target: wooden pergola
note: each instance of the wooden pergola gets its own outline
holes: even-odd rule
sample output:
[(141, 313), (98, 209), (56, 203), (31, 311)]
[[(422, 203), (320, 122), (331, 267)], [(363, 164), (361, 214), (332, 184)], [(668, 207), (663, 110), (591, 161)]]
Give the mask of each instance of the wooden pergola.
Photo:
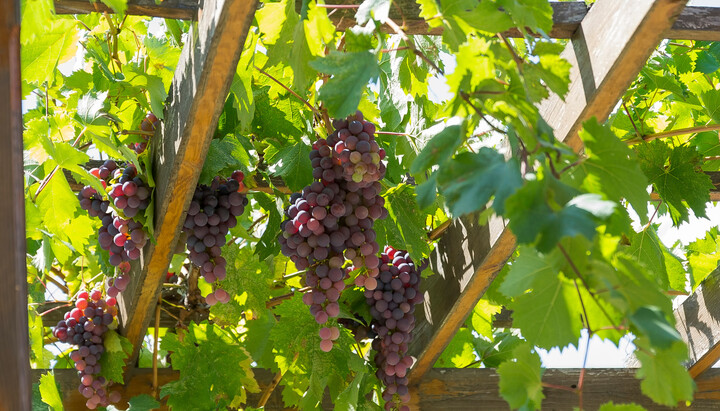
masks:
[[(205, 0), (199, 10), (197, 0), (168, 0), (156, 5), (154, 0), (129, 0), (127, 14), (196, 20), (176, 69), (162, 124), (153, 141), (153, 170), (156, 181), (155, 224), (156, 244), (148, 243), (139, 262), (133, 266), (130, 284), (119, 300), (121, 331), (133, 344), (134, 350), (126, 372), (123, 400), (151, 391), (151, 371), (135, 367), (139, 349), (155, 312), (154, 308), (179, 237), (185, 214), (197, 182), (259, 0)], [(562, 55), (572, 64), (570, 90), (564, 100), (554, 95), (540, 104), (539, 111), (555, 132), (555, 136), (578, 152), (584, 149), (578, 135), (582, 122), (594, 116), (604, 122), (660, 42), (665, 38), (720, 41), (720, 7), (686, 7), (687, 0), (598, 0), (589, 10), (583, 2), (553, 2), (554, 24), (550, 37), (571, 39)], [(491, 410), (508, 408), (498, 392), (497, 375), (492, 369), (435, 369), (431, 368), (515, 249), (515, 239), (503, 219), (494, 216), (484, 227), (471, 218), (455, 219), (446, 226), (430, 260), (435, 274), (422, 284), (427, 299), (418, 313), (418, 324), (410, 351), (418, 360), (410, 374), (415, 409), (477, 409), (479, 403)], [(2, 410), (30, 410), (30, 387), (44, 370), (29, 370), (23, 183), (22, 122), (20, 94), (19, 1), (6, 1), (0, 11), (0, 175), (5, 180), (0, 186), (0, 241), (3, 272), (0, 278), (0, 302), (3, 336), (0, 340), (0, 401)], [(720, 396), (720, 370), (709, 368), (720, 359), (720, 270), (716, 270), (676, 311), (677, 329), (688, 344), (691, 357), (688, 367), (699, 389), (691, 409), (716, 409)], [(606, 401), (634, 402), (654, 410), (664, 410), (642, 395), (633, 369), (588, 369), (585, 378), (591, 382), (583, 395), (586, 408), (594, 409)], [(75, 370), (55, 370), (67, 409), (82, 409), (85, 399), (77, 392)], [(407, 34), (429, 34), (415, 1), (399, 0), (403, 16), (391, 14), (391, 18), (404, 21)], [(55, 0), (56, 13), (85, 13), (105, 10), (103, 5), (82, 0)], [(561, 390), (546, 390), (543, 404), (550, 409), (569, 409), (578, 403), (575, 394)], [(557, 386), (574, 387), (580, 371), (575, 369), (549, 369), (543, 379)], [(339, 10), (331, 16), (340, 31), (354, 24), (352, 13)], [(270, 384), (273, 374), (260, 369), (255, 373), (262, 388)], [(176, 370), (160, 370), (160, 385), (178, 377)], [(266, 406), (270, 409), (283, 409), (281, 396), (273, 394)], [(717, 186), (711, 198), (719, 201)], [(517, 29), (505, 34), (518, 37)], [(46, 326), (54, 325), (48, 315)]]

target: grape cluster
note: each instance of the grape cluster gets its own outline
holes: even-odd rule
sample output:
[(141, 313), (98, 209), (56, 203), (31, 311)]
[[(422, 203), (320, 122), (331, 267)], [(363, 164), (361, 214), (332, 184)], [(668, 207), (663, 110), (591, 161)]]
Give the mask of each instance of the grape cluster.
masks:
[[(221, 255), (221, 248), (226, 242), (226, 236), (231, 228), (237, 224), (236, 218), (242, 214), (248, 201), (245, 195), (240, 192), (245, 190), (242, 181), (244, 177), (243, 173), (235, 170), (230, 179), (215, 178), (210, 186), (198, 185), (189, 207), (183, 229), (187, 236), (186, 244), (191, 262), (201, 268), (201, 273), (207, 282), (211, 283), (225, 279), (226, 275), (226, 261)], [(227, 303), (230, 299), (230, 295), (224, 290), (220, 288), (216, 289), (205, 298), (207, 303), (212, 306), (218, 302)]]
[[(149, 113), (142, 121), (140, 125), (140, 129), (145, 132), (154, 132), (158, 125), (159, 120), (153, 113)], [(148, 141), (150, 136), (146, 134), (141, 134), (142, 138), (141, 142), (134, 143), (130, 143), (128, 146), (132, 149), (138, 154), (142, 153), (147, 149)]]
[[(116, 209), (110, 208), (110, 202), (102, 197), (92, 186), (84, 186), (78, 194), (81, 207), (88, 212), (90, 216), (99, 218), (102, 224), (98, 232), (98, 241), (103, 249), (109, 251), (109, 261), (111, 265), (118, 266), (122, 263), (139, 258), (141, 250), (147, 242), (148, 238), (142, 224), (132, 218), (137, 216), (139, 211), (147, 208), (149, 204), (150, 190), (144, 180), (138, 176), (135, 167), (131, 165), (125, 168), (119, 168), (113, 160), (106, 160), (101, 167), (91, 169), (90, 173), (100, 179)], [(117, 210), (121, 211), (122, 215), (118, 214)]]
[(79, 392), (87, 399), (86, 406), (90, 409), (94, 409), (100, 406), (104, 407), (112, 403), (116, 403), (121, 399), (118, 391), (108, 392), (108, 381), (103, 377), (98, 375), (101, 371), (100, 358), (104, 351), (103, 341), (102, 337), (114, 320), (117, 313), (116, 300), (113, 296), (103, 300), (101, 291), (95, 290), (89, 293), (85, 292), (79, 293), (75, 303), (75, 308), (65, 314), (64, 319), (60, 321), (54, 329), (53, 334), (59, 341), (77, 346), (70, 354), (81, 381), (78, 388)]
[(381, 255), (380, 275), (378, 277), (378, 287), (374, 290), (366, 289), (365, 296), (373, 318), (372, 328), (376, 335), (371, 347), (376, 351), (375, 362), (378, 368), (377, 377), (387, 386), (382, 395), (386, 403), (385, 410), (409, 410), (406, 404), (410, 398), (406, 373), (413, 363), (413, 358), (406, 354), (415, 324), (414, 312), (416, 304), (422, 302), (423, 298), (419, 290), (420, 273), (424, 267), (417, 268), (406, 251), (396, 250), (388, 246)]
[[(309, 155), (315, 181), (298, 193), (291, 195), (289, 207), (285, 210), (286, 220), (281, 223), (282, 232), (278, 239), (283, 254), (291, 259), (299, 270), (306, 270), (304, 281), (312, 289), (303, 295), (303, 300), (318, 324), (322, 324), (339, 315), (340, 307), (338, 302), (351, 268), (342, 268), (349, 259), (356, 268), (365, 267), (367, 275), (359, 276), (355, 283), (361, 285), (373, 282), (379, 273), (378, 245), (373, 227), (374, 220), (387, 216), (383, 198), (379, 196), (381, 186), (378, 180), (384, 176), (384, 165), (364, 174), (360, 181), (355, 181), (356, 171), (348, 172), (340, 156), (345, 150), (344, 143), (338, 135), (349, 131), (344, 128), (332, 132), (327, 139), (318, 139), (313, 145)], [(332, 343), (337, 337), (336, 327), (325, 327), (320, 330), (321, 349), (329, 352), (332, 348)], [(336, 126), (345, 126), (350, 123), (365, 125), (374, 133), (374, 125), (362, 120), (362, 113), (358, 112), (346, 119), (334, 122)]]
[(121, 210), (126, 218), (134, 218), (141, 210), (145, 210), (149, 205), (151, 192), (146, 182), (138, 175), (137, 170), (134, 165), (130, 165), (123, 169), (118, 168), (114, 171), (113, 175), (115, 183), (110, 186), (109, 195), (116, 207)]
[(332, 134), (338, 140), (332, 145), (343, 168), (343, 177), (348, 181), (353, 181), (362, 187), (366, 187), (373, 183), (382, 179), (385, 173), (385, 166), (381, 161), (385, 156), (385, 152), (375, 140), (375, 135), (376, 128), (374, 124), (363, 119), (362, 114), (358, 112), (354, 116), (333, 121), (333, 127), (337, 130)]

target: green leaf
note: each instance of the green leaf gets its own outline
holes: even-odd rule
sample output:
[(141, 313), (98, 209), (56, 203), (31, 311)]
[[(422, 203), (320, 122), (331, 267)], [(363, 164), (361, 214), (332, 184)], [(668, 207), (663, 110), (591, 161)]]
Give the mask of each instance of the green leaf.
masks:
[(53, 372), (48, 372), (40, 377), (39, 391), (43, 402), (49, 405), (55, 411), (60, 411), (64, 410), (61, 397), (59, 391)]
[[(687, 348), (683, 342), (675, 342), (669, 349), (657, 350), (653, 353), (646, 350), (636, 350), (635, 354), (640, 361), (641, 367), (638, 371), (636, 377), (643, 380), (641, 384), (642, 393), (646, 395), (659, 404), (674, 407), (681, 401), (692, 401), (695, 385), (683, 363), (687, 358)], [(645, 342), (639, 339), (635, 341), (638, 346), (647, 346)]]
[(452, 125), (454, 126), (445, 127), (426, 144), (413, 162), (410, 171), (413, 175), (427, 170), (432, 166), (437, 164), (441, 164), (452, 156), (456, 150), (462, 143), (464, 139), (465, 128), (459, 125)]
[(537, 272), (531, 284), (532, 291), (517, 297), (510, 307), (513, 311), (513, 326), (519, 328), (527, 341), (541, 348), (563, 347), (569, 344), (577, 344), (582, 326), (578, 313), (583, 311), (579, 304), (577, 291), (573, 283), (551, 270)]
[(497, 371), (500, 378), (499, 383), (499, 388), (500, 394), (508, 403), (512, 409), (537, 410), (541, 408), (541, 404), (544, 397), (541, 379), (542, 373), (540, 357), (536, 353), (531, 351), (531, 346), (528, 344), (523, 344), (516, 347), (513, 352), (516, 361), (511, 360), (503, 363), (499, 366)]
[(492, 205), (498, 214), (504, 214), (507, 200), (522, 184), (519, 166), (516, 159), (512, 159), (506, 162), (503, 156), (491, 148), (483, 147), (476, 153), (464, 153), (460, 154), (439, 169), (437, 181), (439, 191), (445, 196), (452, 213), (457, 216), (482, 209), (493, 196), (496, 197)]
[(343, 53), (333, 51), (328, 55), (313, 61), (309, 64), (319, 72), (332, 75), (331, 79), (319, 89), (319, 98), (326, 104), (330, 117), (344, 117), (355, 112), (368, 83), (378, 77), (379, 70), (376, 56), (370, 52), (353, 52)]
[(385, 244), (407, 250), (416, 261), (429, 254), (430, 250), (427, 241), (427, 233), (425, 227), (425, 213), (418, 208), (413, 187), (406, 184), (401, 184), (387, 190), (383, 196), (386, 200), (385, 207), (389, 210), (388, 219), (375, 221), (379, 236), (379, 240), (385, 240)]
[(627, 199), (639, 216), (642, 223), (647, 223), (647, 204), (650, 198), (647, 192), (648, 181), (641, 171), (635, 154), (606, 126), (600, 125), (594, 118), (584, 123), (580, 135), (586, 147), (588, 158), (581, 164), (586, 174), (583, 185), (588, 191), (601, 194), (606, 198), (619, 203), (623, 197)]
[[(565, 194), (562, 190), (568, 189), (554, 181), (550, 182), (546, 179), (529, 181), (506, 200), (507, 211), (504, 216), (510, 220), (509, 224), (519, 243), (537, 243), (537, 249), (541, 252), (549, 252), (563, 237), (573, 237), (580, 234), (591, 240), (594, 238), (596, 224), (592, 213), (583, 208), (593, 209), (585, 206), (581, 201), (576, 204), (568, 203), (563, 206), (558, 205), (555, 201), (560, 201)], [(552, 202), (554, 208), (560, 208), (556, 212), (549, 206), (548, 201)], [(601, 212), (607, 207), (600, 207)]]
[(77, 198), (71, 190), (67, 181), (64, 177), (62, 173), (57, 173), (50, 181), (39, 195), (37, 199), (37, 203), (43, 215), (43, 222), (51, 232), (61, 234), (65, 231), (74, 217), (75, 213), (79, 206)]
[(710, 274), (717, 269), (720, 258), (720, 244), (718, 244), (718, 227), (714, 227), (706, 233), (705, 237), (697, 240), (691, 243), (687, 246), (687, 257), (691, 275), (690, 274), (691, 289), (694, 291), (702, 282)]
[(108, 91), (103, 92), (90, 92), (81, 97), (78, 101), (77, 108), (77, 114), (84, 125), (92, 124), (95, 120), (99, 118), (103, 111), (105, 105), (105, 101), (107, 97)]
[(199, 183), (204, 184), (209, 184), (215, 176), (221, 175), (221, 171), (226, 171), (227, 173), (222, 175), (230, 176), (231, 171), (240, 170), (247, 174), (249, 171), (246, 165), (250, 163), (250, 158), (248, 153), (235, 135), (228, 135), (221, 139), (213, 139), (210, 144), (209, 150), (199, 178)]
[(227, 278), (219, 282), (220, 286), (233, 297), (228, 304), (218, 304), (212, 307), (211, 311), (217, 318), (216, 322), (223, 324), (235, 324), (245, 310), (252, 311), (253, 318), (265, 312), (266, 303), (271, 297), (271, 286), (275, 276), (274, 264), (259, 260), (250, 247), (239, 248), (234, 244), (230, 243), (222, 248), (222, 254), (227, 262)]
[(647, 410), (643, 407), (634, 403), (615, 404), (611, 401), (604, 404), (597, 410), (600, 411), (645, 411)]
[(273, 146), (269, 146), (265, 153), (265, 157), (269, 163), (274, 163), (278, 165), (271, 174), (281, 177), (289, 189), (295, 192), (299, 192), (313, 181), (312, 174), (312, 168), (309, 159), (310, 147), (304, 144), (294, 144), (292, 145), (285, 145), (278, 150)]
[[(657, 280), (659, 285), (665, 289), (672, 284), (673, 288), (680, 290), (684, 290), (685, 286), (685, 271), (681, 268), (681, 273), (676, 270), (672, 271), (665, 268), (679, 262), (662, 243), (653, 227), (649, 227), (640, 232), (630, 236), (630, 246), (624, 251), (633, 257), (639, 262), (645, 265)], [(669, 272), (673, 272), (673, 279), (669, 278)]]
[[(252, 359), (232, 334), (233, 330), (224, 330), (219, 326), (204, 322), (200, 324), (191, 323), (182, 340), (175, 334), (167, 333), (161, 343), (161, 348), (172, 352), (171, 356), (173, 369), (180, 371), (180, 379), (163, 385), (160, 393), (161, 397), (169, 396), (167, 403), (169, 407), (177, 409), (197, 409), (201, 410), (222, 409), (229, 407), (238, 407), (246, 401), (248, 392), (260, 392), (252, 370)], [(203, 390), (196, 389), (204, 386)]]
[(105, 349), (100, 359), (101, 371), (101, 375), (111, 381), (123, 384), (123, 377), (125, 362), (133, 349), (132, 344), (127, 338), (120, 336), (117, 332), (110, 330), (104, 336), (103, 342)]
[(553, 10), (548, 1), (538, 0), (497, 0), (497, 4), (502, 7), (510, 16), (518, 28), (523, 32), (528, 28), (536, 32), (550, 33), (553, 25)]
[(459, 329), (434, 365), (434, 367), (445, 368), (464, 368), (476, 361), (476, 355), (474, 349), (474, 337), (471, 329), (464, 327)]
[(33, 41), (23, 44), (21, 55), (22, 77), (25, 82), (35, 84), (39, 86), (46, 82), (51, 84), (54, 78), (57, 65), (72, 57), (77, 47), (78, 32), (76, 24), (71, 20), (45, 21), (42, 34), (36, 37)]
[(492, 338), (493, 321), (496, 314), (500, 312), (502, 307), (499, 305), (494, 304), (483, 297), (475, 307), (466, 323), (472, 326), (472, 329), (479, 334), (488, 338)]
[(653, 346), (663, 349), (668, 349), (676, 342), (681, 342), (682, 340), (677, 330), (669, 323), (660, 309), (651, 306), (649, 307), (639, 307), (633, 314), (629, 316), (630, 321), (645, 335), (646, 335)]
[(713, 188), (710, 177), (703, 173), (700, 167), (702, 161), (695, 147), (685, 145), (671, 149), (664, 141), (656, 140), (652, 142), (638, 145), (637, 150), (641, 168), (655, 188), (658, 193), (670, 209), (672, 219), (676, 225), (688, 220), (688, 212), (687, 207), (691, 208), (697, 217), (706, 217), (706, 204), (709, 200), (709, 190)]
[(542, 254), (538, 252), (532, 247), (522, 245), (519, 248), (519, 256), (514, 260), (510, 266), (510, 270), (498, 289), (500, 292), (509, 297), (516, 297), (524, 293), (529, 289), (538, 277), (556, 276), (565, 262), (564, 258), (558, 249), (553, 250), (550, 254)]

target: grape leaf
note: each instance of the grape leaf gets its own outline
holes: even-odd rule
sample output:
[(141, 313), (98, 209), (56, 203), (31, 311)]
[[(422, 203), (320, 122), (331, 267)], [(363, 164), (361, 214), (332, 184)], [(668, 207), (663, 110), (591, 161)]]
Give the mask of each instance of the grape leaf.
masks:
[(409, 171), (414, 174), (424, 171), (437, 164), (441, 164), (452, 156), (463, 141), (464, 137), (464, 127), (457, 125), (454, 125), (444, 128), (429, 141), (416, 157)]
[(697, 217), (706, 217), (706, 204), (709, 200), (709, 190), (713, 188), (710, 178), (700, 170), (701, 159), (694, 146), (681, 146), (671, 149), (664, 141), (656, 140), (649, 143), (641, 144), (637, 148), (641, 168), (671, 211), (671, 217), (676, 225), (688, 220), (689, 214), (685, 202), (691, 208)]
[[(636, 354), (641, 364), (636, 377), (643, 380), (641, 384), (641, 391), (658, 404), (674, 407), (681, 401), (692, 401), (695, 383), (682, 363), (687, 359), (687, 346), (681, 342), (674, 342), (670, 348), (651, 352), (647, 348), (643, 350), (636, 350)], [(636, 346), (647, 346), (646, 342), (636, 338)]]
[(563, 237), (573, 237), (580, 234), (591, 240), (594, 238), (596, 225), (594, 213), (599, 217), (606, 217), (609, 211), (615, 203), (604, 204), (592, 195), (578, 196), (575, 202), (568, 202), (556, 213), (546, 201), (551, 200), (556, 208), (558, 197), (566, 195), (560, 191), (567, 188), (550, 182), (545, 179), (528, 182), (507, 199), (506, 204), (507, 211), (504, 215), (509, 219), (509, 224), (519, 243), (537, 243), (537, 249), (541, 252), (549, 252)]
[(368, 82), (375, 80), (380, 73), (376, 56), (370, 52), (351, 52), (343, 53), (332, 51), (329, 55), (312, 61), (310, 65), (318, 71), (332, 76), (328, 82), (322, 85), (319, 91), (319, 97), (326, 105), (331, 117), (344, 117), (355, 112)]
[(419, 210), (415, 198), (413, 187), (406, 184), (401, 184), (387, 190), (383, 196), (386, 200), (385, 207), (389, 210), (388, 218), (376, 221), (375, 225), (378, 229), (378, 234), (382, 234), (378, 240), (385, 240), (384, 244), (407, 250), (416, 262), (428, 255), (430, 251), (427, 241), (427, 233), (425, 229), (425, 214)]
[(577, 344), (582, 326), (579, 314), (582, 310), (579, 304), (577, 291), (573, 283), (557, 273), (550, 270), (537, 272), (531, 284), (532, 292), (519, 296), (508, 307), (513, 310), (513, 326), (520, 328), (523, 336), (531, 343), (542, 348), (563, 347), (569, 344)]
[(123, 369), (126, 364), (125, 362), (133, 348), (131, 342), (126, 338), (120, 335), (116, 332), (111, 330), (105, 333), (103, 342), (105, 350), (101, 356), (99, 363), (101, 366), (101, 375), (110, 381), (121, 383), (123, 382)]
[(549, 33), (553, 25), (553, 10), (548, 2), (541, 0), (497, 0), (497, 4), (503, 8), (510, 16), (518, 28), (523, 32), (528, 28), (536, 32), (540, 32)]
[(479, 334), (488, 338), (492, 337), (493, 322), (495, 314), (499, 313), (502, 307), (491, 302), (484, 298), (479, 301), (466, 321), (466, 325), (471, 326), (473, 330)]
[[(667, 249), (660, 241), (655, 230), (651, 226), (638, 233), (633, 233), (630, 237), (630, 244), (625, 251), (629, 255), (633, 257), (639, 262), (645, 265), (654, 276), (660, 286), (666, 289), (670, 283), (668, 276), (668, 271), (666, 268), (666, 257)], [(683, 275), (681, 286), (679, 290), (684, 289), (685, 280)], [(673, 279), (676, 285), (680, 285), (680, 279)]]
[(476, 356), (473, 343), (475, 339), (470, 328), (464, 327), (459, 329), (434, 365), (434, 367), (449, 368), (464, 368), (476, 361)]
[(103, 3), (109, 7), (116, 13), (120, 16), (122, 17), (127, 9), (127, 0), (102, 0)]
[(557, 275), (565, 261), (563, 256), (558, 249), (553, 250), (550, 254), (543, 254), (539, 253), (532, 247), (522, 245), (519, 248), (519, 255), (510, 266), (509, 272), (497, 290), (509, 297), (515, 297), (522, 294), (531, 287), (537, 277)]
[(219, 281), (219, 285), (233, 297), (228, 304), (218, 304), (212, 307), (211, 311), (217, 318), (216, 322), (223, 324), (234, 324), (241, 315), (244, 310), (251, 310), (253, 318), (265, 312), (266, 303), (271, 297), (271, 286), (275, 276), (274, 267), (267, 262), (259, 260), (250, 247), (239, 248), (236, 244), (231, 243), (222, 247), (222, 254), (227, 262), (227, 276), (225, 280)]
[(499, 388), (500, 394), (508, 403), (512, 409), (535, 410), (540, 409), (542, 401), (544, 397), (541, 379), (542, 373), (540, 357), (536, 353), (531, 351), (531, 346), (526, 343), (516, 347), (513, 352), (516, 361), (510, 360), (503, 363), (499, 366), (497, 371), (499, 376)]
[(438, 172), (437, 182), (440, 192), (445, 196), (452, 213), (457, 216), (482, 209), (494, 195), (493, 207), (498, 214), (504, 214), (506, 200), (523, 184), (517, 160), (513, 159), (506, 162), (503, 156), (493, 149), (483, 147), (476, 153), (463, 153), (458, 155), (451, 161), (446, 163)]
[(41, 210), (44, 210), (43, 218), (43, 222), (51, 232), (61, 234), (65, 231), (73, 217), (79, 205), (77, 198), (71, 190), (67, 181), (61, 173), (52, 178), (41, 193), (37, 196), (37, 203)]
[[(230, 134), (221, 139), (214, 139), (211, 141), (207, 156), (198, 182), (200, 184), (210, 184), (213, 178), (220, 175), (229, 176), (233, 170), (242, 170), (246, 175), (249, 171), (247, 165), (250, 161), (250, 157), (237, 136)], [(226, 171), (226, 173), (221, 174), (221, 171)]]
[(650, 199), (646, 189), (649, 183), (643, 174), (638, 164), (635, 154), (606, 126), (600, 125), (595, 118), (584, 122), (580, 135), (587, 149), (588, 158), (582, 163), (586, 175), (583, 185), (588, 191), (595, 193), (601, 193), (608, 199), (619, 203), (621, 199), (626, 198), (638, 215), (642, 223), (647, 223), (647, 204)]
[(629, 318), (636, 328), (642, 332), (653, 346), (663, 349), (669, 349), (673, 343), (682, 341), (678, 332), (667, 320), (661, 310), (654, 306), (646, 307), (644, 306), (637, 309)]
[(63, 405), (58, 386), (55, 380), (54, 372), (47, 372), (40, 377), (39, 391), (43, 402), (47, 404), (55, 411), (60, 411), (64, 410)]
[[(252, 361), (247, 352), (234, 338), (229, 335), (232, 331), (224, 331), (219, 326), (205, 322), (199, 324), (191, 323), (187, 331), (181, 340), (177, 334), (167, 333), (161, 343), (161, 348), (172, 352), (171, 356), (173, 369), (180, 371), (180, 378), (161, 387), (160, 397), (169, 396), (167, 403), (169, 407), (181, 409), (212, 409), (230, 407), (238, 407), (246, 401), (247, 392), (260, 392), (252, 370)], [(202, 390), (197, 390), (196, 387), (206, 387)]]
[(295, 144), (291, 145), (286, 145), (278, 150), (273, 146), (269, 146), (265, 153), (265, 157), (268, 162), (279, 164), (271, 174), (281, 177), (289, 189), (295, 192), (299, 192), (313, 181), (312, 174), (312, 168), (309, 159), (310, 147), (304, 144)]
[(690, 272), (691, 287), (693, 291), (698, 287), (707, 276), (717, 269), (720, 258), (720, 245), (717, 240), (718, 234), (718, 227), (714, 227), (706, 233), (705, 237), (697, 240), (691, 243), (687, 246), (687, 255)]

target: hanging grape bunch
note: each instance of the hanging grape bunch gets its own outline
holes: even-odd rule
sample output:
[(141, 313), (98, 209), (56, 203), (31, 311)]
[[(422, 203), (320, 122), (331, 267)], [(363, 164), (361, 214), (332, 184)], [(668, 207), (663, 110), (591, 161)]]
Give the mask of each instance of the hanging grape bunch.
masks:
[(107, 160), (100, 167), (91, 169), (90, 173), (100, 179), (114, 205), (124, 214), (120, 215), (111, 207), (109, 201), (105, 199), (91, 186), (85, 186), (78, 194), (81, 207), (88, 212), (90, 216), (99, 218), (102, 224), (98, 232), (98, 241), (103, 249), (109, 251), (109, 261), (111, 265), (118, 266), (123, 262), (139, 258), (140, 251), (147, 241), (147, 235), (141, 222), (130, 219), (137, 216), (139, 211), (148, 207), (150, 199), (150, 189), (142, 178), (138, 177), (135, 167), (131, 165), (124, 169), (118, 167), (114, 160)]
[(413, 358), (407, 354), (408, 347), (415, 325), (414, 306), (421, 302), (423, 298), (419, 290), (422, 267), (417, 268), (406, 251), (397, 250), (387, 246), (381, 256), (380, 274), (378, 278), (378, 287), (374, 290), (366, 289), (365, 295), (373, 320), (371, 326), (376, 335), (371, 347), (376, 351), (375, 362), (378, 368), (377, 375), (386, 388), (381, 395), (386, 402), (386, 410), (410, 411), (407, 405), (410, 399), (406, 374), (413, 363)]
[[(226, 261), (221, 255), (221, 248), (226, 242), (226, 237), (230, 229), (237, 224), (237, 217), (243, 214), (245, 207), (248, 203), (246, 196), (242, 193), (245, 189), (243, 182), (244, 174), (240, 171), (235, 171), (229, 179), (215, 177), (210, 186), (198, 185), (196, 189), (188, 210), (183, 230), (187, 235), (186, 243), (189, 254), (190, 261), (201, 269), (201, 274), (208, 283), (224, 280), (226, 276)], [(207, 303), (212, 306), (218, 302), (227, 303), (230, 299), (230, 295), (223, 289), (215, 287), (213, 292), (205, 297)]]
[(147, 148), (148, 142), (151, 135), (145, 133), (154, 133), (155, 129), (159, 126), (159, 119), (152, 113), (150, 113), (141, 121), (140, 128), (143, 133), (140, 134), (142, 140), (141, 142), (131, 143), (127, 146), (132, 149), (138, 154), (142, 154)]
[[(375, 219), (384, 217), (388, 212), (383, 208), (384, 200), (379, 195), (382, 186), (376, 181), (384, 176), (385, 168), (379, 160), (384, 153), (374, 140), (375, 125), (363, 120), (362, 113), (358, 112), (346, 119), (333, 122), (336, 130), (325, 139), (319, 139), (313, 143), (310, 158), (315, 181), (298, 193), (291, 195), (290, 204), (285, 213), (287, 218), (281, 225), (282, 232), (278, 239), (283, 254), (291, 259), (299, 270), (306, 270), (304, 281), (312, 289), (303, 295), (303, 302), (308, 306), (317, 323), (324, 324), (339, 315), (340, 307), (338, 301), (345, 286), (344, 280), (348, 277), (349, 270), (343, 269), (346, 259), (351, 260), (356, 268), (365, 267), (369, 277), (377, 277), (379, 260), (375, 254), (379, 251), (372, 226)], [(366, 153), (368, 162), (372, 167), (356, 168), (363, 158), (354, 163), (349, 160), (351, 153), (358, 153), (356, 144), (352, 149), (346, 148), (345, 143), (350, 135), (355, 136), (348, 128), (350, 124), (370, 147)], [(340, 332), (334, 325), (320, 329), (322, 351), (330, 351)], [(367, 282), (364, 276), (360, 283)], [(369, 156), (372, 151), (377, 157)]]
[(119, 391), (108, 392), (108, 381), (103, 377), (99, 375), (101, 371), (100, 358), (105, 350), (103, 344), (103, 335), (109, 330), (108, 326), (112, 324), (117, 314), (116, 299), (112, 297), (103, 300), (101, 291), (95, 290), (89, 293), (84, 291), (78, 294), (75, 304), (75, 308), (65, 314), (63, 318), (53, 330), (53, 335), (61, 342), (74, 345), (78, 347), (70, 353), (70, 357), (73, 362), (80, 378), (79, 391), (87, 400), (86, 405), (89, 409), (94, 409), (100, 406), (104, 407), (121, 400)]

